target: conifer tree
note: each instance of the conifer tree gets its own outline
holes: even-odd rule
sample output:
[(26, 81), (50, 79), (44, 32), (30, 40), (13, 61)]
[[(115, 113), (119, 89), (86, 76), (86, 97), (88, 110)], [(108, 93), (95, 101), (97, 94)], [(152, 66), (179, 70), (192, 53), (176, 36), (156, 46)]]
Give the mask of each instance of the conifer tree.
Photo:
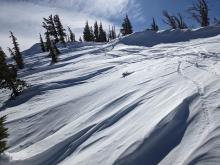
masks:
[(156, 23), (155, 19), (153, 17), (153, 21), (151, 25), (151, 30), (157, 32), (159, 29), (158, 25)]
[[(55, 26), (54, 20), (52, 15), (50, 15), (49, 18), (42, 18), (44, 19), (43, 26), (42, 24), (43, 28), (45, 28), (47, 34), (48, 32), (49, 36), (53, 37), (56, 43), (59, 42), (58, 33)], [(45, 35), (47, 35), (46, 33)]]
[(94, 33), (95, 41), (98, 42), (99, 42), (99, 29), (97, 21), (95, 21), (94, 26)]
[(10, 34), (11, 32), (10, 38), (12, 38), (12, 42), (14, 47), (13, 48), (11, 51), (14, 53), (12, 53), (13, 57), (13, 58), (15, 61), (18, 69), (22, 69), (24, 68), (24, 64), (21, 52), (20, 51), (19, 45), (17, 41), (17, 39), (11, 31)]
[(83, 35), (84, 41), (88, 41), (87, 42), (91, 41), (90, 27), (89, 26), (88, 21), (87, 21), (84, 28)]
[(94, 30), (93, 32), (93, 27), (91, 25), (90, 30), (90, 41), (95, 41)]
[(46, 50), (44, 42), (42, 37), (40, 33), (39, 36), (40, 34), (40, 44), (42, 52), (46, 52)]
[(175, 16), (171, 15), (165, 10), (163, 12), (163, 17), (164, 15), (165, 19), (163, 19), (164, 23), (165, 23), (169, 26), (170, 26), (171, 29), (177, 29), (178, 26), (175, 19)]
[(123, 36), (130, 34), (134, 33), (133, 32), (133, 28), (128, 16), (127, 14), (123, 21), (122, 26), (121, 32)]
[(66, 45), (65, 39), (66, 33), (65, 34), (65, 29), (64, 29), (59, 17), (59, 15), (55, 15), (54, 18), (54, 22), (57, 33), (59, 37), (59, 41), (62, 43), (64, 44), (62, 45)]
[(0, 156), (8, 147), (7, 148), (7, 143), (6, 139), (8, 138), (9, 135), (8, 132), (8, 128), (5, 127), (6, 116), (2, 116), (4, 117), (0, 117)]
[(106, 42), (107, 41), (106, 34), (106, 33), (103, 29), (102, 22), (100, 22), (99, 31), (99, 41), (102, 42)]
[[(17, 78), (17, 69), (12, 65), (7, 65), (6, 61), (5, 60), (5, 54), (1, 48), (0, 49), (0, 88), (9, 88), (7, 89), (12, 90), (12, 92), (11, 96), (14, 97), (18, 96), (22, 91), (26, 84), (25, 82)], [(12, 51), (11, 48), (10, 51)]]
[(68, 27), (69, 34), (69, 38), (71, 42), (75, 42), (76, 40), (75, 39), (75, 35), (72, 31), (70, 27)]
[(49, 37), (49, 57), (51, 57), (51, 64), (57, 63), (58, 61), (58, 55), (61, 54), (57, 47), (56, 46), (56, 45), (53, 40), (52, 41)]
[(45, 42), (46, 50), (47, 51), (49, 51), (50, 47), (50, 37), (48, 32), (46, 32), (45, 34), (46, 44)]
[(209, 11), (208, 4), (206, 0), (197, 0), (197, 2), (193, 4), (193, 6), (188, 9), (192, 16), (201, 26), (202, 27), (208, 26), (209, 24)]
[(184, 29), (188, 28), (186, 24), (183, 19), (183, 17), (179, 12), (177, 16), (174, 16), (174, 18), (176, 22), (177, 27), (180, 29)]
[(6, 55), (0, 46), (0, 59), (1, 63), (5, 64), (6, 62)]
[(51, 47), (50, 51), (51, 61), (52, 64), (55, 63), (59, 62), (58, 61), (58, 55), (54, 46), (55, 45), (51, 40)]

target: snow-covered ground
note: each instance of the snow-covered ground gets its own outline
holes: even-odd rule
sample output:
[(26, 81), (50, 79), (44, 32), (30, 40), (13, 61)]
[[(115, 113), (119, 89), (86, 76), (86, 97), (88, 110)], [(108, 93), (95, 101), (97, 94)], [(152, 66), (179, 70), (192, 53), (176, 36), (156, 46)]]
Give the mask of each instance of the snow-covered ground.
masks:
[[(26, 69), (20, 73), (20, 77), (25, 80), (30, 86), (23, 94), (13, 101), (8, 101), (1, 105), (0, 115), (8, 115), (7, 124), (10, 135), (8, 141), (10, 147), (7, 151), (8, 159), (1, 160), (0, 164), (27, 165), (152, 165), (158, 164), (165, 165), (219, 165), (220, 158), (220, 36), (220, 28), (199, 29), (191, 32), (187, 31), (166, 31), (155, 34), (151, 32), (140, 32), (104, 45), (100, 44), (79, 44), (69, 45), (67, 49), (63, 48), (59, 63), (51, 65), (46, 53), (31, 54), (36, 45), (25, 54)], [(5, 94), (1, 92), (0, 97), (3, 103), (6, 99)]]

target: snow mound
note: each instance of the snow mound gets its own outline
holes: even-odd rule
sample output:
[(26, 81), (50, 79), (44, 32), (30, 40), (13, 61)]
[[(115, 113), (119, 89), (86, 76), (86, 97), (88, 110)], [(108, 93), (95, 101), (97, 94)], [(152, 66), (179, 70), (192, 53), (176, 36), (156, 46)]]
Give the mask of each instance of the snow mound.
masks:
[[(218, 26), (190, 31), (166, 31), (157, 33), (147, 32), (136, 33), (107, 44), (85, 43), (68, 44), (66, 48), (60, 46), (62, 53), (57, 64), (51, 65), (46, 53), (30, 54), (36, 50), (37, 45), (32, 47), (24, 58), (26, 69), (19, 71), (19, 76), (31, 85), (15, 100), (4, 102), (0, 107), (0, 116), (8, 115), (6, 125), (9, 129), (8, 149), (4, 158), (0, 159), (0, 164), (9, 165), (106, 165), (197, 165), (218, 165), (220, 161), (220, 102), (220, 39)], [(4, 97), (6, 93), (0, 93), (0, 100)], [(149, 35), (153, 41), (148, 41)], [(158, 45), (153, 46), (153, 42)]]
[(35, 44), (28, 49), (23, 51), (22, 54), (22, 55), (26, 56), (27, 55), (31, 55), (36, 54), (41, 52), (41, 50), (40, 43), (37, 43)]
[(184, 30), (179, 30), (181, 29), (173, 30), (168, 30), (157, 32), (157, 33), (150, 30), (148, 30), (141, 32), (137, 32), (123, 38), (118, 42), (123, 44), (130, 45), (145, 46), (150, 47), (158, 44), (167, 43), (173, 43), (189, 41), (193, 39), (195, 39), (213, 37), (220, 34), (220, 26), (212, 26), (214, 27), (209, 27), (201, 28), (194, 30), (188, 30), (190, 29)]

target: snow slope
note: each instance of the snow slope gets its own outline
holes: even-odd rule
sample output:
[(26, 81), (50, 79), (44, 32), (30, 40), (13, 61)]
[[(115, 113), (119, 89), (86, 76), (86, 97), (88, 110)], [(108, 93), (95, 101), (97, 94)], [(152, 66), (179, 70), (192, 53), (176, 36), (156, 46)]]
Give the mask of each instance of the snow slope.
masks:
[[(63, 165), (152, 165), (156, 164), (167, 165), (208, 165), (219, 165), (220, 159), (220, 42), (220, 28), (211, 29), (200, 29), (190, 32), (167, 31), (156, 34), (149, 32), (136, 33), (127, 37), (116, 40), (106, 45), (96, 44), (86, 44), (68, 45), (68, 48), (62, 48), (63, 53), (60, 57), (60, 62), (54, 65), (50, 65), (50, 59), (46, 58), (47, 53), (30, 54), (30, 50), (26, 52), (25, 60), (27, 68), (20, 72), (20, 77), (32, 85), (19, 97), (13, 101), (6, 101), (1, 107), (0, 115), (8, 114), (7, 125), (10, 134), (9, 141), (9, 148), (6, 154), (10, 157), (1, 160), (0, 164), (19, 165), (52, 165), (56, 164)], [(4, 101), (5, 97), (1, 94), (0, 100)], [(155, 38), (145, 37), (150, 35), (156, 35)], [(152, 40), (156, 42), (152, 45), (148, 45)], [(184, 37), (175, 38), (177, 34)], [(121, 75), (127, 72), (126, 77)]]

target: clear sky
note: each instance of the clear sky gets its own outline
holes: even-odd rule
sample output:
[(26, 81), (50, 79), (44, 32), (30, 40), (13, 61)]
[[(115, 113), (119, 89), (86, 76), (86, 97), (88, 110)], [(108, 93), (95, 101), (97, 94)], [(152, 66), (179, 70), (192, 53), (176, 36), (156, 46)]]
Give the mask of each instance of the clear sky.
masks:
[[(192, 4), (193, 0), (0, 0), (0, 45), (5, 49), (11, 45), (9, 38), (9, 30), (13, 31), (17, 37), (22, 49), (28, 48), (34, 43), (38, 42), (38, 33), (44, 33), (43, 29), (41, 26), (42, 18), (46, 17), (50, 14), (59, 14), (65, 26), (70, 26), (76, 34), (77, 40), (82, 33), (82, 30), (86, 20), (92, 25), (95, 20), (101, 20), (105, 26), (107, 31), (109, 25), (116, 25), (117, 29), (119, 29), (123, 18), (126, 13), (128, 14), (132, 22), (135, 31), (143, 30), (149, 27), (154, 16), (162, 30), (163, 29), (167, 28), (162, 21), (162, 11), (167, 9), (170, 13), (174, 14), (181, 12), (184, 16), (188, 25), (196, 27), (196, 23), (190, 19), (190, 15), (185, 10)], [(208, 0), (210, 11), (210, 15), (211, 21), (215, 15), (215, 17), (220, 18), (220, 0)]]

